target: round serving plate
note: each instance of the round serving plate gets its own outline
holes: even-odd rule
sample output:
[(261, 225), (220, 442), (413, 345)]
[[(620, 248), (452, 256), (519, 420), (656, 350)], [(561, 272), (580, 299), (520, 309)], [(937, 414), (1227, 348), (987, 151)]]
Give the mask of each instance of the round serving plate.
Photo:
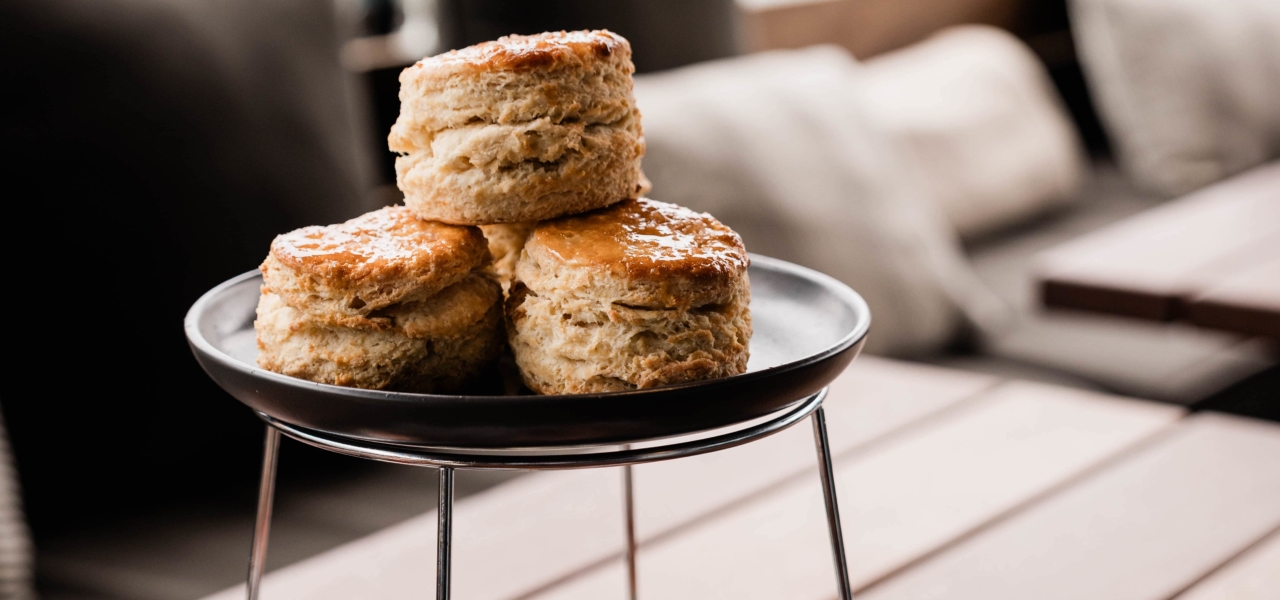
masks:
[[(750, 269), (753, 334), (748, 372), (731, 377), (634, 391), (572, 395), (442, 395), (366, 390), (311, 382), (259, 369), (253, 323), (262, 280), (257, 270), (238, 276), (205, 293), (191, 308), (185, 318), (185, 332), (197, 360), (216, 383), (242, 403), (276, 420), (321, 432), (373, 442), (442, 448), (494, 449), (535, 448), (631, 443), (733, 426), (777, 412), (818, 392), (840, 374), (860, 351), (870, 324), (870, 312), (863, 299), (846, 285), (818, 272), (773, 258), (753, 255)], [(503, 390), (501, 383), (493, 382), (489, 389)]]

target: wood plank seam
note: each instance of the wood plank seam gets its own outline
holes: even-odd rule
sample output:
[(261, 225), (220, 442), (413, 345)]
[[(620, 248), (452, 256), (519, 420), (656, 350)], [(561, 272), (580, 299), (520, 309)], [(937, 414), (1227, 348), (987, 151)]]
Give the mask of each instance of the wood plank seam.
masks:
[(1185, 310), (1185, 319), (1196, 325), (1240, 333), (1247, 335), (1260, 335), (1280, 339), (1280, 314), (1268, 310), (1209, 300), (1192, 300), (1187, 302)]
[[(869, 526), (865, 545), (857, 532), (847, 536), (866, 568), (855, 568), (855, 582), (865, 582), (995, 515), (1002, 513), (1023, 499), (1110, 456), (1181, 417), (1183, 410), (1151, 403), (1126, 402), (1093, 393), (1011, 381), (996, 394), (999, 400), (955, 421), (950, 420), (836, 468), (845, 501), (855, 499), (845, 522)], [(656, 597), (706, 598), (717, 597), (792, 598), (833, 596), (834, 588), (825, 590), (829, 569), (809, 567), (829, 564), (817, 481), (806, 481), (685, 531), (680, 536), (646, 548), (649, 560), (641, 565), (641, 574), (650, 573), (647, 583), (665, 591)], [(548, 594), (556, 598), (609, 598), (623, 573), (620, 560)], [(991, 473), (987, 459), (993, 460), (1001, 472), (1026, 482), (1004, 487), (994, 496), (966, 487), (970, 473)], [(904, 494), (950, 504), (955, 497), (957, 512), (947, 508), (948, 518), (930, 522), (926, 532), (913, 527), (913, 517), (929, 517), (925, 504), (908, 501), (908, 512), (894, 511)], [(760, 580), (773, 566), (786, 564), (777, 574), (800, 587), (770, 586), (735, 585), (747, 580)], [(711, 559), (719, 545), (732, 542), (731, 559)], [(774, 518), (784, 512), (792, 516), (807, 512), (810, 517), (790, 519), (780, 528)], [(964, 456), (972, 449), (979, 460), (949, 460), (938, 453), (956, 454)], [(904, 463), (924, 468), (918, 472), (900, 468)], [(926, 466), (939, 461), (947, 465), (944, 471)], [(913, 541), (899, 545), (900, 533), (906, 533)], [(805, 545), (778, 550), (803, 539)], [(656, 580), (683, 582), (662, 586)]]
[(1255, 540), (1210, 569), (1168, 597), (1169, 600), (1176, 600), (1186, 595), (1200, 584), (1255, 549), (1269, 542), (1274, 538), (1280, 537), (1280, 522), (1277, 522), (1274, 526)]
[[(861, 596), (869, 599), (972, 598), (1020, 600), (1026, 598), (1073, 600), (1080, 598), (1163, 600), (1267, 531), (1280, 519), (1280, 464), (1273, 459), (1280, 450), (1280, 430), (1272, 424), (1201, 413), (1182, 419), (1173, 434), (1125, 461), (1046, 500), (1040, 505)], [(1198, 586), (1185, 600), (1273, 600), (1280, 587), (1280, 544), (1276, 539), (1227, 566), (1224, 572)]]
[(1065, 490), (1094, 477), (1114, 466), (1125, 461), (1169, 437), (1179, 430), (1178, 424), (1185, 420), (1185, 415), (1181, 418), (1171, 421), (1155, 431), (1127, 445), (1113, 453), (1014, 505), (1007, 510), (969, 529), (880, 576), (853, 589), (855, 594), (862, 594), (946, 552), (951, 549), (1028, 511)]
[[(993, 399), (995, 391), (1008, 384), (1011, 380), (996, 380), (959, 401), (906, 423), (873, 438), (832, 455), (833, 464), (845, 462), (910, 434), (918, 429), (959, 417), (965, 413), (979, 408)], [(816, 450), (813, 464), (742, 496), (716, 506), (693, 517), (675, 524), (656, 533), (636, 539), (637, 550), (661, 542), (699, 524), (716, 518), (719, 514), (750, 503), (761, 497), (791, 485), (807, 477), (818, 477)], [(598, 569), (604, 568), (624, 556), (620, 549), (510, 599), (515, 600), (528, 600)], [(803, 423), (795, 426), (803, 427)]]
[[(1199, 323), (1193, 314), (1202, 297), (1239, 276), (1248, 278), (1250, 271), (1267, 268), (1267, 262), (1280, 251), (1280, 203), (1275, 203), (1275, 184), (1280, 181), (1280, 163), (1273, 162), (1233, 177), (1041, 252), (1037, 260), (1036, 276), (1043, 305), (1161, 321), (1189, 321), (1216, 329), (1219, 324)], [(1249, 322), (1249, 316), (1232, 315), (1237, 304), (1228, 299), (1209, 310), (1234, 323)], [(1252, 307), (1276, 317), (1276, 308)], [(1240, 331), (1242, 325), (1234, 324), (1223, 328)], [(1260, 333), (1249, 328), (1243, 333)]]
[(1280, 235), (1280, 230), (1276, 230), (1272, 235), (1253, 242), (1200, 268), (1187, 276), (1189, 280), (1175, 298), (1175, 318), (1185, 320), (1190, 318), (1189, 307), (1196, 303), (1196, 298), (1211, 291), (1226, 279), (1264, 264), (1266, 259), (1275, 255), (1280, 248), (1276, 240)]
[(1106, 284), (1094, 284), (1077, 280), (1055, 279), (1051, 277), (1042, 281), (1040, 286), (1041, 302), (1047, 308), (1109, 314), (1163, 322), (1176, 320), (1178, 313), (1177, 298), (1139, 291), (1118, 289)]

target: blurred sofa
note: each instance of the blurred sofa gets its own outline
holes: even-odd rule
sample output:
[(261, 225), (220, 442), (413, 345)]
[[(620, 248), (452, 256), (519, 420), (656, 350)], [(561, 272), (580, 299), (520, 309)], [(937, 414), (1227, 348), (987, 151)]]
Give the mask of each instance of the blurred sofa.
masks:
[(1081, 313), (1048, 312), (1040, 308), (1029, 269), (1035, 252), (1163, 201), (1120, 172), (1108, 159), (1090, 159), (1043, 66), (1027, 46), (1002, 30), (985, 26), (963, 26), (944, 30), (914, 45), (859, 62), (838, 47), (775, 51), (701, 64), (637, 78), (637, 98), (644, 116), (649, 151), (644, 163), (657, 197), (711, 212), (742, 233), (750, 249), (814, 267), (846, 281), (867, 298), (875, 320), (867, 351), (1189, 405), (1274, 362), (1268, 346), (1238, 337), (1175, 324), (1146, 323)]

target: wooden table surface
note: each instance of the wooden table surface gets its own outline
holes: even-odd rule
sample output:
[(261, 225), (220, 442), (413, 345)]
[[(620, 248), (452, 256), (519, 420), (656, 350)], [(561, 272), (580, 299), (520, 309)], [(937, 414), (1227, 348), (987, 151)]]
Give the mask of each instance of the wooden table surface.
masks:
[(1046, 306), (1087, 310), (1161, 321), (1184, 320), (1203, 326), (1280, 339), (1280, 161), (1246, 172), (1054, 248), (1039, 257), (1037, 272)]
[[(1275, 599), (1280, 584), (1280, 425), (1209, 413), (1189, 415), (1179, 407), (861, 356), (831, 387), (827, 415), (852, 580), (860, 598), (891, 599)], [(763, 440), (715, 454), (635, 467), (640, 596), (651, 599), (748, 599), (831, 600), (836, 594), (810, 428), (803, 424)], [(454, 510), (454, 598), (459, 600), (537, 598), (624, 598), (621, 476), (619, 468), (535, 473), (460, 501)], [(435, 514), (430, 513), (266, 575), (262, 599), (421, 599), (434, 594)], [(218, 600), (243, 599), (243, 586), (209, 597)]]

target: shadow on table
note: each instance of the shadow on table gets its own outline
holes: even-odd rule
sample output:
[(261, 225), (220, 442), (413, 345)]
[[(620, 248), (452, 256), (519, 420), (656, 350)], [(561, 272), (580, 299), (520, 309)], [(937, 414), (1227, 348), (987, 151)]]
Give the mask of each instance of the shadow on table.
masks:
[(1194, 411), (1214, 411), (1280, 422), (1280, 364), (1252, 376), (1191, 406)]

